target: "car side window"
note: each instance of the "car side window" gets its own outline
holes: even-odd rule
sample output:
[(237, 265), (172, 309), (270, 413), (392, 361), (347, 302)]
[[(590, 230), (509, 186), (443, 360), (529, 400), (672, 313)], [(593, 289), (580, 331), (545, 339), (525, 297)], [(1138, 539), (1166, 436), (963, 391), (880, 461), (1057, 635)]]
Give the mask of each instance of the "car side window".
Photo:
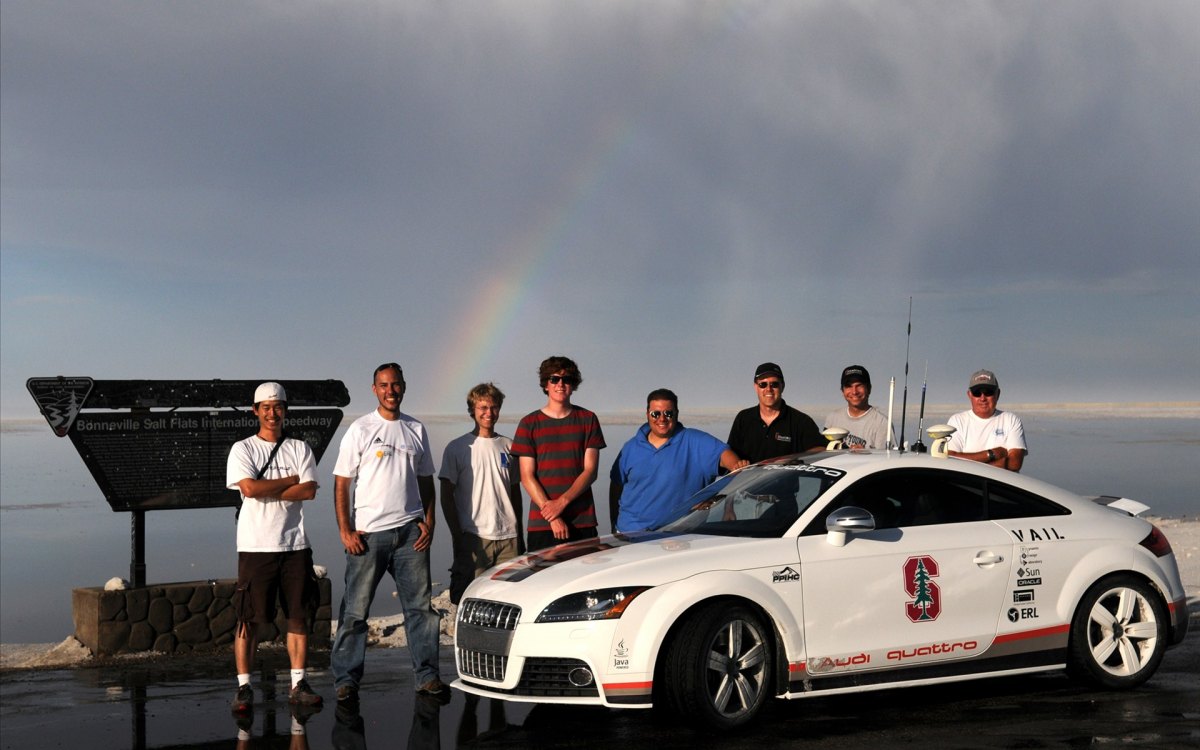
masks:
[(986, 518), (985, 485), (982, 479), (969, 475), (952, 472), (915, 469), (897, 469), (877, 473), (863, 479), (839, 495), (804, 531), (805, 535), (825, 533), (825, 518), (835, 510), (849, 506), (861, 507), (871, 513), (875, 520), (876, 529), (899, 528), (979, 521)]
[(1061, 506), (1047, 499), (1026, 491), (995, 481), (988, 481), (988, 518), (994, 520), (1065, 515), (1069, 515), (1069, 511)]

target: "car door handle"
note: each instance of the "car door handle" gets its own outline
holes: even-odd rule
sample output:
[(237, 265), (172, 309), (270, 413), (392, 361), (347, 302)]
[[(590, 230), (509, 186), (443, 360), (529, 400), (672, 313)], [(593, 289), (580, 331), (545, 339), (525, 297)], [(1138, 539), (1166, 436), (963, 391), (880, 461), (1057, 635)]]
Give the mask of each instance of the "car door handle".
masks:
[(982, 551), (977, 553), (973, 560), (975, 564), (982, 567), (994, 565), (1003, 561), (1003, 556), (987, 551)]

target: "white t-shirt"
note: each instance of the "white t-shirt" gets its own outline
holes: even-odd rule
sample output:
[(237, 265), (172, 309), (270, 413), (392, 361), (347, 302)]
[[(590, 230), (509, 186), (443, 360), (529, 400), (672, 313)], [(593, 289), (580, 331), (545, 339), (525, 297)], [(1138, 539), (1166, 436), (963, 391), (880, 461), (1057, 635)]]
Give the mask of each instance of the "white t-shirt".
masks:
[[(310, 545), (303, 526), (303, 501), (286, 501), (275, 498), (249, 498), (244, 496), (237, 524), (237, 551), (242, 552), (275, 552), (307, 549)], [(263, 440), (256, 435), (235, 443), (230, 450), (227, 462), (227, 488), (241, 491), (237, 485), (242, 479), (256, 479), (260, 470), (267, 462), (276, 444)], [(317, 481), (316, 465), (312, 451), (305, 441), (287, 438), (263, 474), (261, 479), (278, 479), (295, 475), (301, 483)]]
[(886, 449), (889, 436), (889, 427), (886, 417), (872, 405), (864, 414), (858, 417), (851, 417), (845, 408), (829, 414), (825, 419), (824, 428), (836, 427), (846, 429), (849, 433), (843, 441), (846, 448), (861, 448)]
[(334, 470), (336, 476), (358, 479), (351, 490), (354, 528), (361, 532), (377, 532), (395, 528), (425, 515), (417, 480), (419, 476), (433, 476), (435, 471), (426, 430), (421, 422), (403, 413), (395, 420), (386, 420), (374, 410), (353, 422), (343, 437)]
[(504, 436), (485, 438), (468, 433), (451, 441), (445, 448), (440, 477), (455, 485), (454, 500), (462, 530), (488, 540), (514, 539), (517, 534), (517, 520), (509, 494), (511, 474), (510, 469), (515, 465), (511, 452), (512, 440)]
[(947, 424), (957, 429), (947, 444), (949, 450), (964, 453), (972, 453), (1002, 447), (1008, 450), (1018, 449), (1028, 452), (1021, 420), (1015, 414), (997, 409), (990, 418), (982, 419), (969, 410), (958, 413), (950, 417)]

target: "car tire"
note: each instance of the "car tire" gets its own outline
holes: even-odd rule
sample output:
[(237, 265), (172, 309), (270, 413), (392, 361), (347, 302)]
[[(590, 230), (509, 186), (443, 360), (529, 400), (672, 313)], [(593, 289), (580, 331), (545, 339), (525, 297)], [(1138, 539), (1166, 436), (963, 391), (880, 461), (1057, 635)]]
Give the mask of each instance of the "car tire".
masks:
[(665, 674), (667, 695), (672, 707), (680, 716), (719, 730), (730, 730), (751, 721), (762, 708), (770, 692), (773, 665), (771, 633), (757, 614), (747, 607), (723, 602), (714, 602), (702, 608), (684, 622), (668, 650)]
[(1102, 579), (1090, 587), (1081, 599), (1072, 622), (1069, 646), (1070, 669), (1073, 675), (1093, 684), (1109, 689), (1126, 689), (1135, 687), (1146, 681), (1158, 668), (1168, 644), (1168, 622), (1166, 606), (1157, 591), (1144, 580), (1129, 574), (1118, 574)]

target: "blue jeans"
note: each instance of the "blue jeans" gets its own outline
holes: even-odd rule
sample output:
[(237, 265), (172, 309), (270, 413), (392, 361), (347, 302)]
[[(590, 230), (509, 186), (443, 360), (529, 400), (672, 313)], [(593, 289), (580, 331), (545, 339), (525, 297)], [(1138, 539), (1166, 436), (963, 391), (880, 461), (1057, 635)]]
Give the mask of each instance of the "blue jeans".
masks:
[(331, 662), (336, 687), (347, 685), (357, 688), (363, 677), (367, 644), (369, 611), (379, 583), (386, 571), (393, 576), (404, 616), (404, 623), (417, 686), (439, 676), (439, 614), (432, 609), (429, 550), (418, 552), (412, 547), (421, 533), (415, 520), (393, 529), (365, 533), (362, 538), (367, 549), (362, 555), (346, 554), (345, 589), (340, 609), (338, 630), (332, 647)]

